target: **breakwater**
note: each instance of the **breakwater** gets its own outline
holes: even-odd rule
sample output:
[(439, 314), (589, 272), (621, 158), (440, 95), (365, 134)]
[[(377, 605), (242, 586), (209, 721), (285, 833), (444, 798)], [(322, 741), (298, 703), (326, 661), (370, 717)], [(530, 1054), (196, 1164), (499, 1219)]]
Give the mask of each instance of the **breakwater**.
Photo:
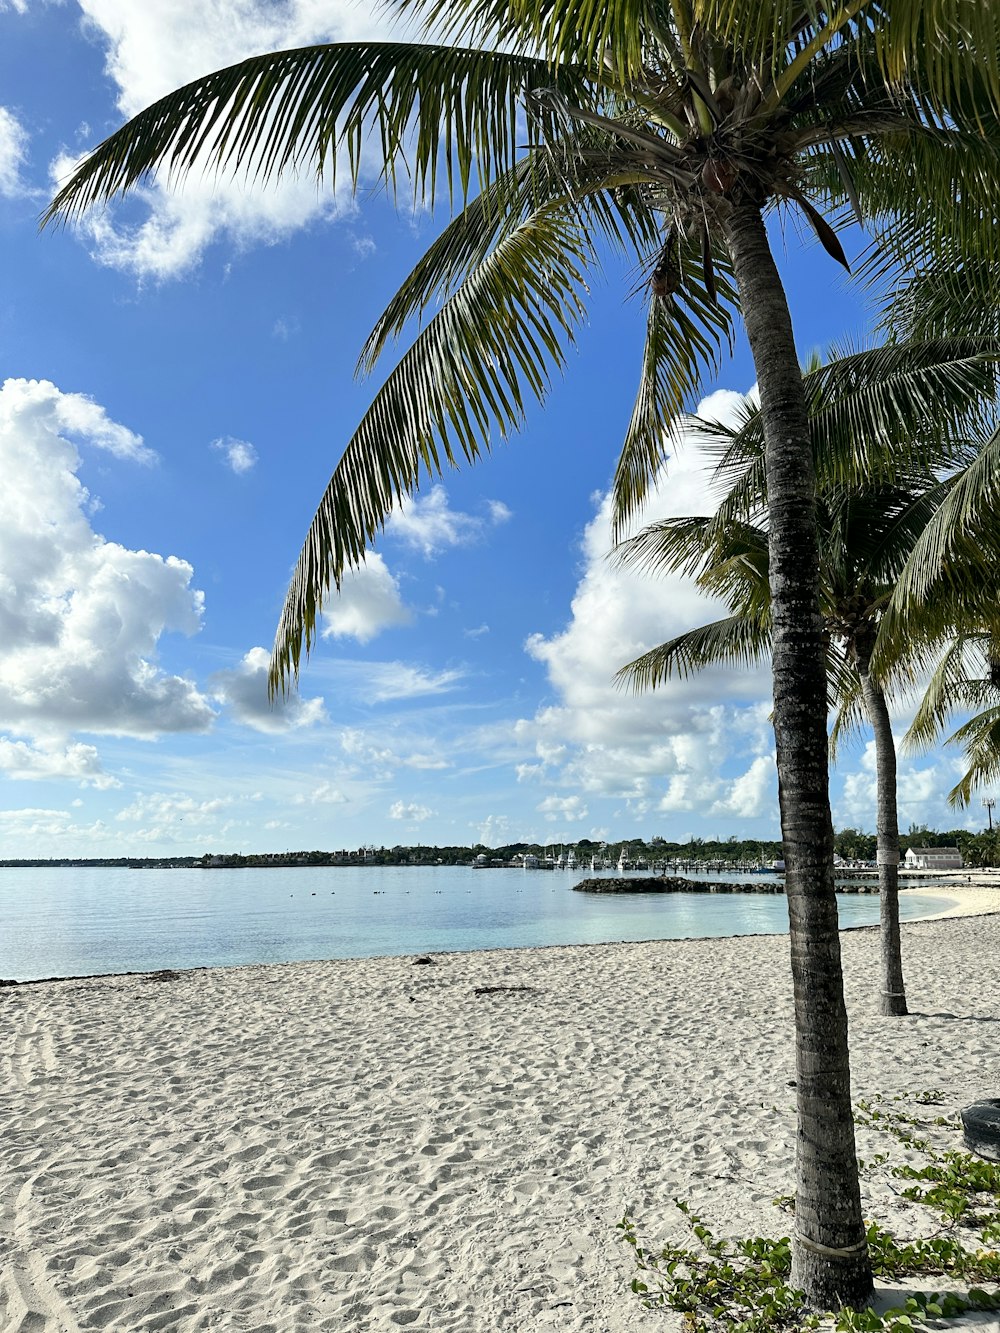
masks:
[[(784, 894), (784, 880), (772, 877), (753, 882), (714, 882), (676, 877), (635, 875), (628, 877), (604, 877), (584, 879), (572, 886), (575, 891), (600, 894), (643, 893), (666, 894), (675, 893), (726, 894), (731, 893)], [(866, 881), (853, 880), (836, 885), (838, 893), (879, 894), (878, 880)]]

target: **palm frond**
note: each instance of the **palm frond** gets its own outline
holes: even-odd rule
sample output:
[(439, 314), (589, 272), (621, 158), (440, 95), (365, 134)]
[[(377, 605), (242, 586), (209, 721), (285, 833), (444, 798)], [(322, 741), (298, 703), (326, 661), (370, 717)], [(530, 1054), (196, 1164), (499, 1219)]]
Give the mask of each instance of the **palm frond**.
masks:
[(979, 633), (960, 633), (953, 635), (940, 651), (940, 656), (903, 740), (905, 750), (916, 752), (928, 749), (939, 740), (949, 719), (954, 713), (987, 708), (997, 700), (997, 689), (979, 674), (984, 669), (981, 657), (976, 651), (982, 637)]
[(692, 0), (690, 8), (696, 24), (720, 43), (732, 49), (740, 62), (756, 70), (762, 78), (775, 81), (774, 104), (783, 103), (788, 91), (801, 76), (799, 70), (808, 67), (820, 53), (837, 43), (839, 34), (845, 30), (854, 14), (863, 7), (864, 0), (849, 0), (839, 5), (812, 4), (807, 0), (781, 0), (765, 5), (749, 0)]
[[(55, 219), (72, 220), (97, 203), (129, 190), (162, 165), (176, 181), (196, 166), (241, 173), (264, 183), (307, 167), (334, 184), (342, 154), (352, 186), (359, 180), (365, 136), (375, 131), (388, 180), (393, 184), (408, 147), (410, 171), (419, 196), (435, 198), (439, 168), (444, 165), (449, 188), (467, 196), (474, 172), (481, 186), (512, 168), (523, 133), (516, 125), (518, 104), (535, 89), (556, 87), (577, 100), (587, 100), (589, 86), (573, 68), (556, 69), (542, 60), (505, 52), (404, 43), (337, 43), (259, 55), (196, 80), (158, 100), (99, 145), (76, 170), (43, 214), (42, 226)], [(550, 118), (540, 109), (526, 124), (529, 143), (553, 132)]]
[(959, 782), (948, 794), (949, 805), (962, 807), (970, 804), (975, 787), (992, 785), (1000, 775), (1000, 706), (994, 705), (962, 725), (945, 743), (963, 747), (969, 766)]
[(656, 475), (679, 440), (680, 415), (689, 408), (706, 371), (717, 368), (724, 348), (731, 347), (736, 296), (726, 258), (720, 253), (714, 256), (715, 296), (710, 293), (705, 283), (703, 257), (690, 242), (677, 242), (678, 290), (668, 297), (651, 295), (640, 383), (612, 487), (613, 536), (616, 541), (643, 504)]
[(712, 520), (707, 516), (669, 518), (647, 526), (631, 537), (616, 545), (612, 554), (613, 563), (620, 567), (655, 576), (670, 573), (683, 573), (691, 577), (697, 577), (712, 554), (706, 536)]
[(453, 41), (491, 41), (534, 50), (553, 65), (576, 61), (597, 68), (607, 65), (610, 74), (623, 82), (641, 81), (645, 74), (645, 59), (653, 42), (672, 40), (669, 32), (664, 30), (662, 4), (654, 0), (466, 0), (458, 6), (451, 0), (401, 0), (397, 8), (417, 13), (428, 25), (437, 26)]
[[(920, 342), (894, 343), (862, 349), (834, 348), (830, 360), (804, 373), (804, 384), (810, 408), (809, 424), (820, 487), (870, 485), (879, 477), (892, 481), (907, 471), (921, 473), (960, 455), (965, 437), (979, 435), (993, 418), (1000, 340), (966, 336)], [(748, 403), (745, 420), (719, 461), (718, 478), (729, 494), (725, 516), (728, 521), (761, 501), (763, 484), (763, 428), (759, 408)]]
[(855, 169), (855, 182), (874, 239), (867, 256), (855, 272), (868, 286), (893, 285), (901, 272), (960, 264), (965, 258), (995, 265), (1000, 259), (1000, 237), (994, 224), (995, 184), (1000, 167), (1000, 121), (995, 116), (984, 126), (949, 123), (937, 126), (917, 119), (920, 110), (914, 109), (914, 123), (907, 136), (868, 137)]
[(946, 497), (921, 535), (897, 585), (894, 601), (896, 608), (922, 601), (936, 581), (948, 577), (950, 567), (960, 561), (963, 551), (982, 567), (982, 551), (992, 543), (992, 517), (1000, 490), (1000, 427), (984, 443), (977, 457), (957, 476)]
[(1000, 112), (1000, 13), (995, 5), (977, 0), (890, 0), (883, 7), (886, 20), (875, 27), (876, 49), (888, 81), (899, 84), (913, 80), (916, 73), (926, 88), (931, 107), (941, 113), (979, 115)]
[(890, 337), (902, 340), (914, 340), (961, 334), (970, 328), (977, 329), (985, 338), (1000, 338), (1000, 268), (987, 257), (941, 254), (933, 264), (914, 271), (908, 268), (900, 274), (883, 299), (881, 326)]
[(574, 218), (581, 232), (594, 237), (593, 250), (598, 238), (635, 258), (645, 257), (655, 244), (659, 229), (652, 211), (635, 207), (625, 209), (616, 201), (623, 182), (610, 151), (564, 140), (555, 148), (545, 146), (527, 154), (465, 206), (426, 250), (393, 297), (366, 340), (358, 361), (358, 372), (370, 372), (391, 338), (398, 336), (411, 318), (422, 316), (435, 300), (445, 298), (475, 270), (504, 237), (516, 231), (527, 216), (560, 210)]
[(294, 571), (273, 648), (270, 678), (272, 690), (283, 686), (290, 675), (297, 675), (302, 649), (308, 653), (316, 633), (316, 619), (331, 585), (339, 585), (344, 569), (356, 565), (398, 501), (417, 487), (421, 475), (439, 475), (445, 463), (457, 465), (455, 447), (470, 462), (490, 447), (492, 427), (504, 438), (521, 427), (527, 395), (544, 398), (551, 371), (564, 363), (563, 342), (572, 342), (574, 325), (584, 316), (582, 267), (586, 260), (578, 232), (566, 221), (544, 214), (525, 220), (515, 232), (505, 237), (423, 330), (377, 394), (345, 450), (320, 503)]
[(616, 675), (616, 682), (637, 692), (657, 687), (672, 676), (685, 678), (711, 665), (753, 667), (766, 658), (770, 647), (770, 627), (755, 624), (741, 616), (730, 616), (685, 633), (649, 651), (625, 666)]
[(828, 675), (833, 706), (833, 722), (830, 734), (830, 757), (832, 762), (837, 762), (845, 746), (857, 740), (862, 734), (869, 722), (860, 678), (856, 669), (842, 653), (829, 652), (827, 657)]

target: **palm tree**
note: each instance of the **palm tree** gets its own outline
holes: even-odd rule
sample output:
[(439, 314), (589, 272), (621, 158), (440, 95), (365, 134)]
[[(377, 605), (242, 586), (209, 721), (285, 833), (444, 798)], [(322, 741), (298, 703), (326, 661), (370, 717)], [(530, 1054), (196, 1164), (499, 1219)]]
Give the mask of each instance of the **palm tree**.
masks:
[[(879, 1005), (882, 1015), (906, 1015), (898, 907), (899, 843), (895, 745), (885, 687), (891, 672), (907, 673), (916, 635), (921, 659), (963, 613), (955, 598), (939, 595), (929, 604), (893, 611), (893, 593), (919, 538), (953, 482), (937, 474), (975, 451), (971, 436), (989, 411), (996, 378), (992, 363), (1000, 351), (994, 341), (963, 339), (888, 346), (813, 364), (804, 378), (817, 474), (822, 617), (826, 638), (831, 707), (839, 707), (834, 742), (856, 725), (859, 705), (872, 729), (876, 749), (877, 857), (880, 886), (881, 955)], [(683, 571), (696, 577), (701, 588), (729, 603), (730, 616), (679, 635), (623, 667), (619, 678), (639, 689), (716, 664), (752, 665), (766, 658), (771, 648), (771, 591), (768, 580), (767, 503), (759, 408), (745, 398), (733, 427), (688, 417), (688, 434), (724, 451), (717, 474), (727, 492), (716, 516), (704, 518), (677, 518), (651, 525), (619, 547), (619, 562), (655, 573)]]
[(308, 164), (321, 175), (341, 168), (357, 183), (368, 131), (379, 148), (390, 190), (405, 170), (417, 195), (431, 203), (443, 195), (461, 208), (408, 278), (368, 338), (360, 363), (368, 369), (395, 335), (443, 299), (378, 392), (336, 467), (300, 555), (276, 638), (271, 683), (283, 689), (311, 645), (322, 600), (367, 547), (400, 497), (459, 454), (471, 461), (523, 422), (526, 396), (542, 397), (585, 311), (586, 271), (609, 249), (648, 279), (649, 311), (640, 385), (614, 482), (619, 525), (635, 513), (664, 454), (669, 421), (685, 406), (706, 365), (716, 364), (741, 315), (760, 383), (767, 456), (775, 721), (795, 987), (799, 1120), (796, 1279), (817, 1306), (865, 1301), (872, 1290), (853, 1148), (847, 1034), (833, 884), (815, 504), (805, 401), (786, 297), (768, 242), (764, 213), (780, 205), (802, 211), (831, 255), (847, 261), (824, 210), (852, 211), (877, 225), (885, 255), (919, 256), (935, 239), (923, 213), (929, 199), (986, 248), (992, 243), (992, 188), (1000, 172), (991, 134), (1000, 100), (1000, 14), (973, 0), (404, 0), (391, 8), (423, 24), (424, 42), (344, 43), (259, 56), (194, 82), (160, 100), (99, 146), (61, 190), (46, 216), (72, 218), (166, 164), (174, 177), (202, 162), (266, 180)]
[[(944, 742), (963, 747), (968, 768), (947, 796), (951, 805), (961, 807), (969, 806), (976, 787), (988, 786), (1000, 776), (1000, 630), (994, 608), (984, 608), (984, 619), (955, 635), (947, 646), (931, 678), (903, 743), (907, 749), (919, 751), (938, 741), (951, 717), (957, 713), (972, 713)], [(991, 615), (992, 625), (985, 619), (986, 613)]]

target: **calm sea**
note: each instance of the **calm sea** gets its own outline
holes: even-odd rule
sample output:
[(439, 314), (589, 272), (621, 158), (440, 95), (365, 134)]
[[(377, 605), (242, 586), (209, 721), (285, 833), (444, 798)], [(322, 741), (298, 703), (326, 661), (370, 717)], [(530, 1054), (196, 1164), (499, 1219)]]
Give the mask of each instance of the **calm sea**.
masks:
[[(509, 947), (782, 932), (788, 930), (784, 896), (768, 894), (589, 895), (572, 891), (583, 872), (500, 870), (475, 871), (460, 867), (340, 867), (230, 870), (140, 870), (93, 868), (0, 869), (0, 978), (22, 979), (104, 973)], [(877, 922), (878, 898), (866, 895), (839, 896), (842, 926)], [(901, 893), (901, 915), (912, 918), (944, 909), (947, 900), (915, 899)]]

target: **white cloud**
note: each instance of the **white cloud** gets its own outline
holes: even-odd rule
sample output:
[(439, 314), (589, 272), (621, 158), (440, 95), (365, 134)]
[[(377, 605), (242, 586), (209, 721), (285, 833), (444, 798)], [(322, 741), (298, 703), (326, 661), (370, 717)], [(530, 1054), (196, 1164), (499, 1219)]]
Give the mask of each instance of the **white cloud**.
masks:
[(145, 0), (141, 7), (132, 0), (78, 0), (92, 31), (107, 43), (106, 71), (119, 88), (118, 108), (128, 118), (168, 92), (198, 76), (261, 52), (307, 45), (328, 40), (347, 40), (374, 35), (378, 31), (369, 14), (348, 0), (285, 0), (277, 5), (271, 0), (204, 0), (198, 7), (197, 23), (192, 23), (190, 7), (173, 0)]
[(228, 436), (211, 441), (211, 448), (224, 456), (226, 463), (237, 476), (251, 471), (258, 461), (258, 455), (254, 446), (249, 442)]
[(27, 188), (20, 173), (26, 161), (28, 135), (14, 114), (7, 108), (0, 105), (0, 196), (14, 197), (27, 193)]
[(451, 762), (441, 757), (421, 752), (415, 752), (401, 758), (400, 762), (402, 766), (424, 771), (439, 771), (452, 767)]
[(160, 671), (155, 661), (158, 639), (169, 630), (191, 635), (200, 629), (203, 596), (190, 587), (193, 571), (188, 562), (110, 543), (90, 527), (93, 500), (76, 475), (82, 459), (70, 437), (133, 461), (148, 462), (153, 456), (137, 435), (109, 419), (103, 408), (79, 394), (63, 394), (48, 382), (8, 380), (0, 390), (0, 675), (0, 726), (52, 742), (74, 731), (150, 737), (165, 732), (207, 730), (215, 715), (192, 681)]
[(561, 819), (572, 821), (577, 821), (587, 817), (588, 811), (586, 804), (579, 796), (561, 797), (550, 795), (538, 804), (537, 809), (551, 822)]
[(514, 840), (511, 836), (511, 823), (507, 816), (491, 815), (486, 817), (478, 827), (476, 841), (483, 846), (492, 847), (508, 844)]
[(336, 805), (349, 803), (349, 798), (337, 788), (333, 787), (328, 781), (323, 781), (307, 794), (298, 794), (293, 799), (293, 803), (297, 805), (322, 805), (331, 804)]
[(428, 753), (424, 750), (401, 751), (398, 737), (393, 737), (395, 744), (389, 743), (385, 736), (358, 728), (345, 728), (340, 734), (339, 738), (342, 751), (356, 767), (357, 771), (381, 779), (391, 777), (398, 768), (408, 768), (420, 771), (444, 770), (451, 767), (451, 762), (439, 754)]
[(100, 854), (97, 849), (103, 849), (117, 840), (118, 835), (103, 820), (96, 820), (87, 825), (76, 824), (65, 810), (40, 808), (23, 808), (0, 811), (0, 823), (6, 856), (36, 857), (38, 846), (45, 846), (52, 853), (56, 847), (64, 848), (67, 854), (80, 854), (79, 849), (86, 848), (89, 854)]
[(118, 822), (132, 822), (154, 826), (158, 829), (170, 827), (182, 821), (191, 826), (203, 826), (213, 824), (219, 815), (232, 805), (230, 798), (215, 798), (201, 801), (189, 796), (140, 793), (133, 802), (119, 811), (115, 817)]
[(746, 396), (734, 390), (721, 388), (714, 391), (701, 400), (698, 405), (697, 414), (702, 418), (725, 425), (733, 426), (739, 424), (745, 416), (745, 405), (748, 399), (753, 403), (759, 404), (759, 389), (755, 383)]
[[(535, 633), (525, 642), (528, 654), (544, 665), (557, 701), (517, 724), (517, 738), (534, 749), (537, 764), (522, 764), (519, 776), (578, 788), (582, 793), (626, 798), (638, 814), (651, 808), (706, 811), (713, 800), (729, 801), (728, 787), (718, 774), (736, 758), (766, 756), (772, 747), (767, 720), (770, 679), (766, 666), (754, 672), (710, 669), (685, 680), (670, 680), (656, 690), (636, 696), (614, 685), (615, 674), (623, 665), (662, 641), (725, 614), (725, 605), (703, 595), (684, 576), (651, 577), (617, 568), (607, 559), (611, 546), (610, 496), (603, 496), (583, 538), (584, 567), (572, 604), (572, 617), (564, 630), (548, 637)], [(709, 462), (699, 446), (688, 441), (670, 458), (635, 527), (666, 517), (712, 513), (716, 504), (709, 491)], [(710, 413), (723, 414), (742, 402), (742, 396), (721, 390), (701, 405)], [(737, 793), (749, 802), (751, 779)]]
[(365, 663), (364, 672), (365, 683), (364, 696), (370, 702), (395, 701), (450, 692), (463, 678), (463, 672), (452, 669), (434, 672), (415, 665), (402, 662)]
[(95, 747), (79, 743), (69, 745), (63, 748), (55, 747), (35, 748), (22, 741), (11, 741), (0, 737), (0, 769), (7, 777), (17, 780), (49, 780), (53, 779), (77, 781), (81, 786), (92, 786), (100, 790), (118, 787), (122, 784), (103, 770)]
[[(192, 24), (190, 7), (168, 0), (78, 0), (91, 32), (106, 46), (106, 71), (117, 87), (117, 105), (123, 117), (130, 117), (173, 89), (197, 77), (259, 53), (328, 41), (384, 35), (388, 27), (348, 0), (287, 0), (278, 6), (270, 0), (207, 0), (198, 7), (197, 22)], [(223, 238), (238, 247), (272, 243), (305, 226), (354, 211), (350, 200), (318, 185), (308, 168), (298, 179), (290, 175), (272, 187), (192, 172), (179, 190), (171, 189), (166, 181), (136, 190), (132, 196), (145, 219), (134, 224), (119, 221), (120, 210), (89, 214), (81, 229), (98, 261), (133, 274), (163, 281), (192, 271), (210, 245)], [(54, 165), (54, 175), (62, 178), (71, 164), (67, 157)]]
[(369, 552), (363, 565), (346, 573), (339, 593), (334, 593), (324, 608), (323, 637), (352, 637), (366, 644), (386, 628), (412, 623), (413, 614), (403, 603), (396, 578), (391, 574), (380, 555)]
[(413, 803), (406, 803), (401, 800), (391, 804), (388, 813), (390, 818), (397, 820), (403, 820), (413, 823), (420, 823), (433, 816), (435, 812), (427, 807)]
[[(966, 766), (960, 754), (949, 751), (928, 756), (898, 755), (897, 800), (899, 825), (904, 830), (912, 823), (942, 829), (957, 827), (981, 827), (978, 799), (969, 812), (947, 806), (946, 795), (964, 773)], [(852, 771), (845, 772), (838, 792), (836, 772), (833, 787), (833, 813), (836, 827), (875, 828), (877, 807), (877, 775), (875, 742), (870, 738), (865, 744)]]
[(275, 322), (272, 328), (272, 335), (281, 341), (286, 342), (301, 332), (301, 326), (299, 320), (293, 317), (279, 317)]
[(0, 428), (9, 429), (15, 421), (18, 428), (31, 428), (57, 434), (109, 452), (117, 457), (149, 465), (157, 460), (156, 453), (145, 445), (141, 436), (110, 419), (105, 409), (85, 394), (61, 392), (51, 381), (13, 378), (5, 381), (1, 390), (3, 405)]
[(756, 757), (743, 774), (728, 783), (726, 793), (714, 802), (709, 812), (714, 815), (728, 814), (741, 818), (760, 817), (777, 810), (777, 781), (775, 755), (769, 754)]
[(236, 720), (264, 733), (276, 734), (313, 725), (325, 719), (324, 700), (320, 697), (304, 699), (295, 691), (283, 697), (279, 692), (271, 701), (268, 696), (268, 676), (270, 656), (266, 649), (258, 646), (251, 649), (235, 668), (214, 673), (210, 682), (215, 700), (226, 705)]
[[(393, 512), (386, 524), (387, 535), (399, 539), (429, 559), (448, 547), (468, 545), (480, 539), (486, 527), (487, 520), (451, 509), (445, 488), (436, 484), (425, 498), (416, 497), (404, 499), (398, 509)], [(500, 501), (489, 501), (489, 522), (495, 525), (507, 521), (511, 516), (510, 510)]]
[[(75, 225), (98, 263), (138, 278), (162, 282), (187, 277), (200, 263), (210, 245), (223, 240), (238, 250), (277, 243), (309, 224), (333, 220), (353, 210), (353, 204), (321, 195), (313, 178), (289, 181), (278, 188), (259, 187), (246, 194), (228, 184), (193, 174), (180, 188), (168, 189), (157, 185), (138, 187), (132, 191), (130, 209), (140, 206), (149, 212), (144, 222), (134, 225), (122, 223), (115, 205), (104, 211), (91, 211)], [(77, 156), (63, 155), (54, 162), (50, 173), (55, 187), (64, 183), (79, 161)]]

